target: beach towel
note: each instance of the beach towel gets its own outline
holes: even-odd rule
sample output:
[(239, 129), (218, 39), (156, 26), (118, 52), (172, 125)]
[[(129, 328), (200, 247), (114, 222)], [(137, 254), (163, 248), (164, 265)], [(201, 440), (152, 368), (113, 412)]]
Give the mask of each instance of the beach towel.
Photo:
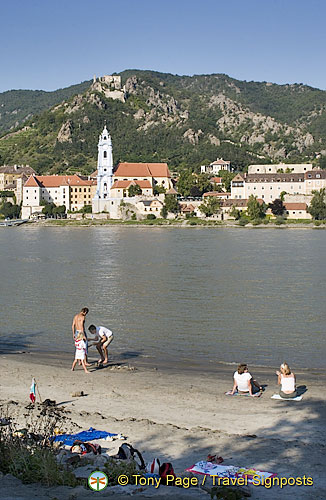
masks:
[[(247, 393), (240, 393), (236, 391), (234, 394), (231, 394), (231, 391), (229, 391), (225, 393), (225, 395), (230, 396), (241, 396), (248, 397), (248, 396), (252, 397), (249, 392)], [(258, 392), (254, 394), (254, 397), (259, 397), (263, 394), (260, 392)]]
[(106, 439), (107, 437), (118, 436), (114, 433), (108, 433), (110, 432), (96, 430), (91, 427), (86, 431), (82, 431), (78, 433), (74, 434), (63, 434), (52, 437), (53, 441), (59, 441), (68, 446), (72, 446), (75, 440), (78, 440), (82, 442), (85, 442), (97, 439)]
[(279, 395), (279, 394), (275, 394), (271, 396), (271, 399), (273, 399), (287, 401), (301, 401), (303, 397), (301, 396), (303, 395), (298, 396), (294, 398), (284, 398)]
[[(241, 467), (237, 467), (232, 465), (226, 466), (215, 464), (210, 463), (212, 462), (200, 461), (193, 466), (185, 470), (193, 473), (198, 474), (213, 476), (217, 476), (223, 478), (232, 478), (247, 477), (248, 483), (253, 482), (253, 476), (257, 476), (261, 479), (263, 478), (274, 477), (278, 474), (270, 472), (257, 470), (253, 468)], [(254, 478), (257, 480), (258, 478)]]

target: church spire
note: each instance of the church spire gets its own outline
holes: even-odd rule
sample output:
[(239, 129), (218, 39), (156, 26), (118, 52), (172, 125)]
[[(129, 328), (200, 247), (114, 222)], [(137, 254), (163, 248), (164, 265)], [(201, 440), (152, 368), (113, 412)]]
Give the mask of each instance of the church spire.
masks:
[(98, 148), (98, 162), (97, 167), (98, 171), (97, 180), (97, 189), (95, 197), (97, 199), (104, 199), (110, 197), (110, 190), (112, 186), (113, 182), (113, 165), (112, 142), (111, 138), (105, 122), (104, 128), (99, 137)]

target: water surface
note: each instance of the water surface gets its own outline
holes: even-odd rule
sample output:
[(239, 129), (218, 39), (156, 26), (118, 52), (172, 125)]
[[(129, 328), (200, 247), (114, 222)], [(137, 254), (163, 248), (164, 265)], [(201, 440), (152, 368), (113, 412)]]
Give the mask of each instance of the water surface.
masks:
[(71, 325), (73, 315), (86, 305), (90, 310), (86, 322), (108, 326), (116, 333), (112, 351), (127, 356), (147, 356), (168, 359), (174, 363), (192, 360), (202, 363), (245, 361), (257, 365), (278, 366), (284, 359), (297, 368), (321, 368), (325, 367), (325, 298), (326, 267), (325, 262), (326, 231), (315, 230), (203, 228), (105, 227), (46, 228), (22, 226), (18, 228), (0, 228), (1, 268), (0, 338), (2, 347), (13, 346), (73, 352)]

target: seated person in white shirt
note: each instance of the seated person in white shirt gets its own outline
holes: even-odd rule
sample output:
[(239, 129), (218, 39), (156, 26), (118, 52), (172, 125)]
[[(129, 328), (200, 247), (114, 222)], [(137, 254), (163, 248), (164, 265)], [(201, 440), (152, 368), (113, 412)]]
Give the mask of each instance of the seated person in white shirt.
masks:
[(278, 376), (278, 384), (280, 385), (280, 389), (279, 393), (281, 397), (285, 399), (289, 399), (297, 397), (296, 383), (296, 379), (295, 375), (291, 370), (288, 363), (284, 362), (280, 367), (280, 371), (275, 371)]
[(105, 327), (101, 326), (90, 325), (89, 330), (90, 333), (95, 335), (94, 341), (93, 345), (95, 345), (101, 357), (98, 362), (102, 364), (102, 363), (106, 364), (108, 361), (108, 355), (107, 348), (112, 341), (114, 337), (112, 331)]
[(252, 375), (249, 373), (247, 364), (240, 364), (237, 370), (234, 374), (234, 384), (231, 392), (232, 396), (237, 390), (239, 394), (244, 394), (249, 392), (250, 396), (254, 396), (256, 392), (264, 390), (260, 385), (259, 385), (257, 381), (253, 379)]

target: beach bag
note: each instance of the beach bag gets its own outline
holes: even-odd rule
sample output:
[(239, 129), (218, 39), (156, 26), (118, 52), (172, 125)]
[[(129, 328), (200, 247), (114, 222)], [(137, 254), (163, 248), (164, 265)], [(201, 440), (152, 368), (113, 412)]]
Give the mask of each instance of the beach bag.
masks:
[(101, 447), (99, 444), (93, 443), (83, 442), (79, 440), (75, 440), (70, 450), (73, 453), (78, 453), (82, 455), (92, 452), (96, 455), (101, 454)]
[[(161, 478), (161, 482), (162, 484), (166, 484), (167, 478), (167, 476), (173, 476), (175, 480), (176, 477), (173, 467), (171, 463), (164, 463), (160, 466), (159, 470), (159, 474)], [(171, 482), (168, 483), (171, 484)]]
[(146, 466), (146, 472), (153, 474), (158, 474), (159, 476), (160, 462), (158, 458), (156, 458), (151, 462), (149, 462)]
[(133, 448), (133, 446), (127, 443), (123, 443), (119, 448), (118, 453), (115, 458), (117, 458), (123, 460), (133, 460), (138, 465), (140, 469), (144, 469), (146, 468), (145, 463), (141, 454), (137, 449)]

